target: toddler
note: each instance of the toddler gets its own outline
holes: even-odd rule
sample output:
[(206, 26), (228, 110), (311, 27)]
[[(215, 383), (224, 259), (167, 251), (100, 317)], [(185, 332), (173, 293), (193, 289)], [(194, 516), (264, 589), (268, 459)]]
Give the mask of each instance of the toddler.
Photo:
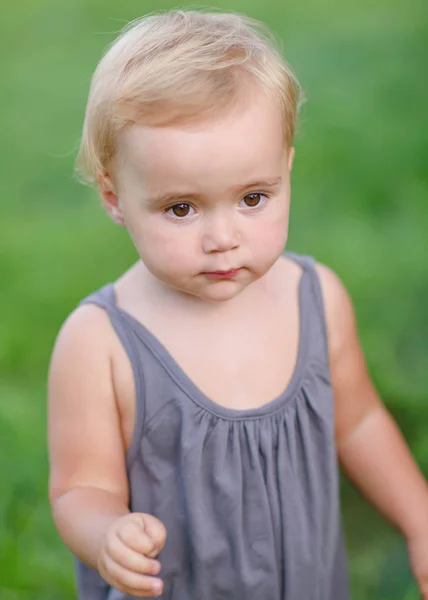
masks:
[(259, 24), (240, 15), (190, 11), (157, 13), (132, 23), (105, 53), (92, 79), (79, 158), (80, 172), (98, 188), (105, 209), (114, 222), (126, 228), (138, 252), (139, 261), (115, 281), (86, 298), (66, 321), (57, 339), (51, 363), (49, 385), (50, 500), (58, 533), (76, 557), (79, 600), (118, 600), (159, 596), (168, 600), (348, 600), (349, 591), (339, 503), (338, 462), (374, 505), (401, 530), (408, 543), (413, 569), (424, 599), (428, 600), (428, 490), (396, 426), (380, 400), (366, 371), (349, 296), (334, 272), (309, 257), (286, 253), (294, 131), (301, 91), (294, 75)]

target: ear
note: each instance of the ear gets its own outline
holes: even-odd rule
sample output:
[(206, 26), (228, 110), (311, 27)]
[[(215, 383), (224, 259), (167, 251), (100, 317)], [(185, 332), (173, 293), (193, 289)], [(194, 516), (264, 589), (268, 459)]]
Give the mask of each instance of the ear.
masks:
[(292, 170), (295, 155), (295, 151), (294, 147), (290, 147), (288, 153), (288, 169), (290, 173)]
[(125, 223), (120, 200), (116, 192), (115, 187), (109, 175), (106, 173), (97, 179), (97, 185), (102, 202), (105, 209), (108, 214), (113, 221), (120, 226), (125, 227)]

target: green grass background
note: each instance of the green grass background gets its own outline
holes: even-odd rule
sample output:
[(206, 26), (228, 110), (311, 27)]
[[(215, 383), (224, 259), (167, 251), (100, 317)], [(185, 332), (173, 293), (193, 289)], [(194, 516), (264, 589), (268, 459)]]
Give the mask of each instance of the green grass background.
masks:
[[(428, 222), (428, 83), (426, 62), (428, 55), (428, 6), (425, 0), (386, 0), (347, 2), (336, 0), (264, 0), (221, 0), (216, 7), (242, 11), (267, 22), (283, 42), (284, 53), (297, 72), (308, 98), (303, 110), (296, 145), (290, 249), (311, 254), (335, 269), (348, 287), (355, 302), (361, 337), (372, 374), (384, 399), (401, 426), (422, 469), (428, 471), (428, 314), (427, 226)], [(84, 295), (119, 275), (136, 257), (125, 233), (107, 220), (94, 193), (78, 184), (72, 174), (90, 76), (104, 47), (127, 21), (155, 9), (172, 7), (171, 2), (94, 0), (5, 0), (1, 7), (0, 32), (0, 448), (0, 600), (67, 600), (75, 598), (71, 557), (58, 538), (51, 521), (46, 495), (48, 470), (45, 436), (46, 403), (45, 382), (50, 351), (62, 321)], [(412, 600), (418, 597), (410, 579), (403, 542), (344, 481), (343, 500), (354, 599), (359, 600)]]

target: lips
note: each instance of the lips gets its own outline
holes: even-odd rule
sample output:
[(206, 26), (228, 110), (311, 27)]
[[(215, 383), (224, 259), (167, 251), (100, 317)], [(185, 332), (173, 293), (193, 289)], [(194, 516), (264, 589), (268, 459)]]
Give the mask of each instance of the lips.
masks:
[(219, 280), (224, 279), (234, 279), (238, 274), (240, 270), (238, 267), (237, 269), (233, 269), (225, 271), (204, 272), (203, 275), (211, 279)]

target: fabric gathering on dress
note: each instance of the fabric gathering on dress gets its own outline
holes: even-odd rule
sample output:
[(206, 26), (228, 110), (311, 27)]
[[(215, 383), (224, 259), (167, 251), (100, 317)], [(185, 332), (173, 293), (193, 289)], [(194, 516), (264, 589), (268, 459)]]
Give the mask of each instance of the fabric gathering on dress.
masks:
[[(179, 366), (161, 343), (138, 321), (116, 305), (114, 289), (111, 283), (83, 301), (104, 307), (129, 358), (135, 379), (137, 404), (134, 435), (127, 457), (131, 511), (153, 514), (163, 522), (168, 532), (166, 544), (160, 555), (165, 600), (349, 600), (347, 561), (343, 540), (339, 498), (339, 481), (334, 434), (334, 408), (328, 361), (327, 339), (321, 290), (313, 258), (286, 253), (302, 267), (299, 291), (300, 337), (296, 366), (288, 387), (279, 397), (259, 408), (240, 411), (219, 406), (202, 393)], [(129, 600), (133, 598), (110, 587), (97, 572), (76, 559), (79, 600)]]

